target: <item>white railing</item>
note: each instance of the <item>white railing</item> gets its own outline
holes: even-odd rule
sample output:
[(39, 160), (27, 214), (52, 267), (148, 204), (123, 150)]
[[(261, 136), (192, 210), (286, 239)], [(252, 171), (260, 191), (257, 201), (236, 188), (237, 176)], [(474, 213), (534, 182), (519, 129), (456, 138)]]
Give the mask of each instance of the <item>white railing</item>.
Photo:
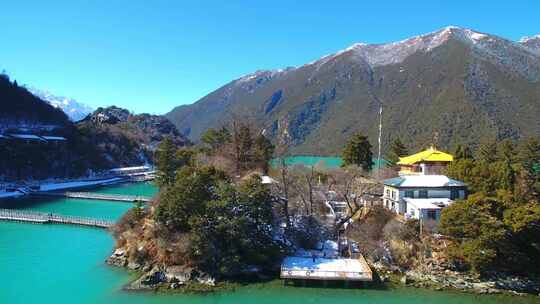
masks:
[(337, 279), (360, 280), (371, 280), (372, 276), (371, 272), (364, 272), (342, 271), (319, 270), (315, 269), (301, 269), (289, 268), (281, 267), (281, 278), (291, 278), (314, 279)]
[(113, 221), (98, 219), (76, 216), (71, 216), (59, 215), (51, 213), (47, 213), (32, 211), (8, 209), (0, 209), (0, 220), (24, 221), (28, 222), (43, 223), (57, 223), (72, 224), (90, 226), (104, 228), (108, 228), (114, 225)]

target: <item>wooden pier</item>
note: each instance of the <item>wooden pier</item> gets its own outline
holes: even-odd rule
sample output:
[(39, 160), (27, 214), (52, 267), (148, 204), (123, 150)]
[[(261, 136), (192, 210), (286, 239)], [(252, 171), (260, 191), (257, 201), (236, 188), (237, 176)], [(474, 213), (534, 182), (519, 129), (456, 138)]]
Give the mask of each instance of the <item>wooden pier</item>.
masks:
[(0, 209), (0, 220), (39, 223), (55, 223), (77, 225), (87, 226), (101, 228), (108, 228), (114, 225), (113, 221), (102, 220), (76, 216), (69, 216), (31, 211), (27, 211), (8, 209)]
[(130, 195), (108, 194), (99, 193), (83, 192), (34, 192), (31, 194), (37, 195), (52, 196), (72, 198), (88, 199), (97, 200), (102, 200), (122, 202), (142, 202), (146, 203), (151, 201), (151, 198), (143, 196)]
[(325, 258), (317, 257), (313, 259), (312, 257), (286, 257), (282, 264), (281, 268), (280, 277), (286, 280), (294, 279), (307, 280), (338, 281), (354, 281), (369, 282), (373, 280), (372, 275), (372, 271), (362, 255), (359, 255), (355, 258)]

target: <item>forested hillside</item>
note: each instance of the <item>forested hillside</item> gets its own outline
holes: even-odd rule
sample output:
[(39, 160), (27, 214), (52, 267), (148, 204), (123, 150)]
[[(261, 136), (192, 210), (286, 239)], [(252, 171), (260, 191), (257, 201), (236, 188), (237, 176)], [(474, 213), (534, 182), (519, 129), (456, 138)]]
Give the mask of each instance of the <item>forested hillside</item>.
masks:
[(379, 109), (383, 106), (383, 153), (394, 138), (400, 137), (409, 148), (416, 150), (434, 142), (442, 149), (451, 150), (459, 143), (475, 146), (484, 141), (508, 138), (517, 139), (540, 134), (540, 54), (535, 39), (524, 39), (521, 43), (463, 28), (449, 27), (439, 31), (393, 43), (381, 44), (356, 44), (344, 50), (299, 67), (268, 71), (259, 71), (235, 80), (212, 92), (193, 104), (180, 106), (167, 114), (180, 131), (196, 142), (206, 129), (219, 127), (232, 118), (247, 117), (266, 130), (273, 140), (287, 143), (292, 154), (337, 154), (351, 135), (359, 131), (368, 135), (370, 142), (376, 142), (379, 122)]
[[(169, 136), (177, 147), (190, 143), (179, 135), (175, 127), (164, 117), (145, 114), (133, 115), (126, 110), (114, 107), (98, 110), (86, 120), (76, 124), (70, 121), (64, 112), (33, 95), (23, 87), (19, 86), (16, 81), (11, 81), (7, 75), (1, 75), (0, 80), (0, 136), (0, 181), (14, 181), (32, 179), (44, 179), (54, 177), (74, 177), (83, 176), (106, 169), (122, 166), (134, 166), (153, 162), (153, 153), (158, 142)], [(45, 136), (55, 136), (61, 140), (46, 140)]]

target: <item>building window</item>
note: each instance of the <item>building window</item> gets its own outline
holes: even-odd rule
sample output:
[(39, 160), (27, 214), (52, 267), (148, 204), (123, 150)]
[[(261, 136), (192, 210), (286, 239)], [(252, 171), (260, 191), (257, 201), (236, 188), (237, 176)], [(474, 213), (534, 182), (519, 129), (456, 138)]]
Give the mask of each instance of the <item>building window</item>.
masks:
[(395, 199), (395, 191), (392, 191), (391, 194), (392, 199)]
[(419, 193), (419, 198), (428, 198), (428, 191), (426, 190), (420, 190)]
[(386, 191), (386, 196), (389, 197), (390, 197), (390, 191), (388, 188)]
[(405, 191), (404, 197), (405, 196), (407, 198), (414, 198), (414, 191), (408, 190), (410, 191)]
[(427, 213), (427, 218), (432, 220), (436, 220), (436, 210), (428, 210)]
[(451, 200), (454, 200), (459, 198), (459, 191), (457, 190), (451, 190), (450, 197)]

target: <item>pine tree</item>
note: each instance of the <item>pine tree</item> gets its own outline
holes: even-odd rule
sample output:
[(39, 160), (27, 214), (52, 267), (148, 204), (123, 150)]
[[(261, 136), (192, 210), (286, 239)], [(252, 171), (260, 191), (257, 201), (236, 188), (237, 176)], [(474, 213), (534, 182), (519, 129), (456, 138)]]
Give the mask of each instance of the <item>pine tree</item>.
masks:
[(496, 160), (497, 158), (497, 147), (495, 142), (490, 142), (482, 144), (478, 147), (476, 158), (481, 161), (488, 163), (490, 163)]
[(409, 153), (407, 148), (402, 142), (398, 136), (391, 144), (390, 147), (390, 151), (387, 157), (388, 157), (388, 161), (393, 164), (396, 164), (399, 160), (400, 157), (404, 157), (405, 156)]
[(273, 144), (264, 135), (260, 134), (255, 140), (254, 145), (254, 155), (256, 162), (260, 163), (261, 168), (264, 174), (268, 174), (269, 167), (269, 163), (272, 157), (275, 148)]
[(472, 158), (472, 154), (470, 148), (467, 146), (461, 144), (457, 144), (454, 152), (454, 156), (456, 160), (465, 159), (470, 159)]
[(368, 138), (360, 133), (356, 133), (358, 134), (353, 135), (342, 152), (343, 166), (356, 165), (360, 167), (366, 171), (371, 171), (373, 163), (372, 156), (371, 145), (369, 142)]
[(158, 185), (163, 186), (168, 186), (173, 184), (175, 177), (177, 167), (175, 163), (175, 157), (176, 149), (172, 141), (169, 137), (166, 137), (159, 145), (157, 149), (156, 156), (156, 168), (158, 172), (158, 177), (157, 181)]

